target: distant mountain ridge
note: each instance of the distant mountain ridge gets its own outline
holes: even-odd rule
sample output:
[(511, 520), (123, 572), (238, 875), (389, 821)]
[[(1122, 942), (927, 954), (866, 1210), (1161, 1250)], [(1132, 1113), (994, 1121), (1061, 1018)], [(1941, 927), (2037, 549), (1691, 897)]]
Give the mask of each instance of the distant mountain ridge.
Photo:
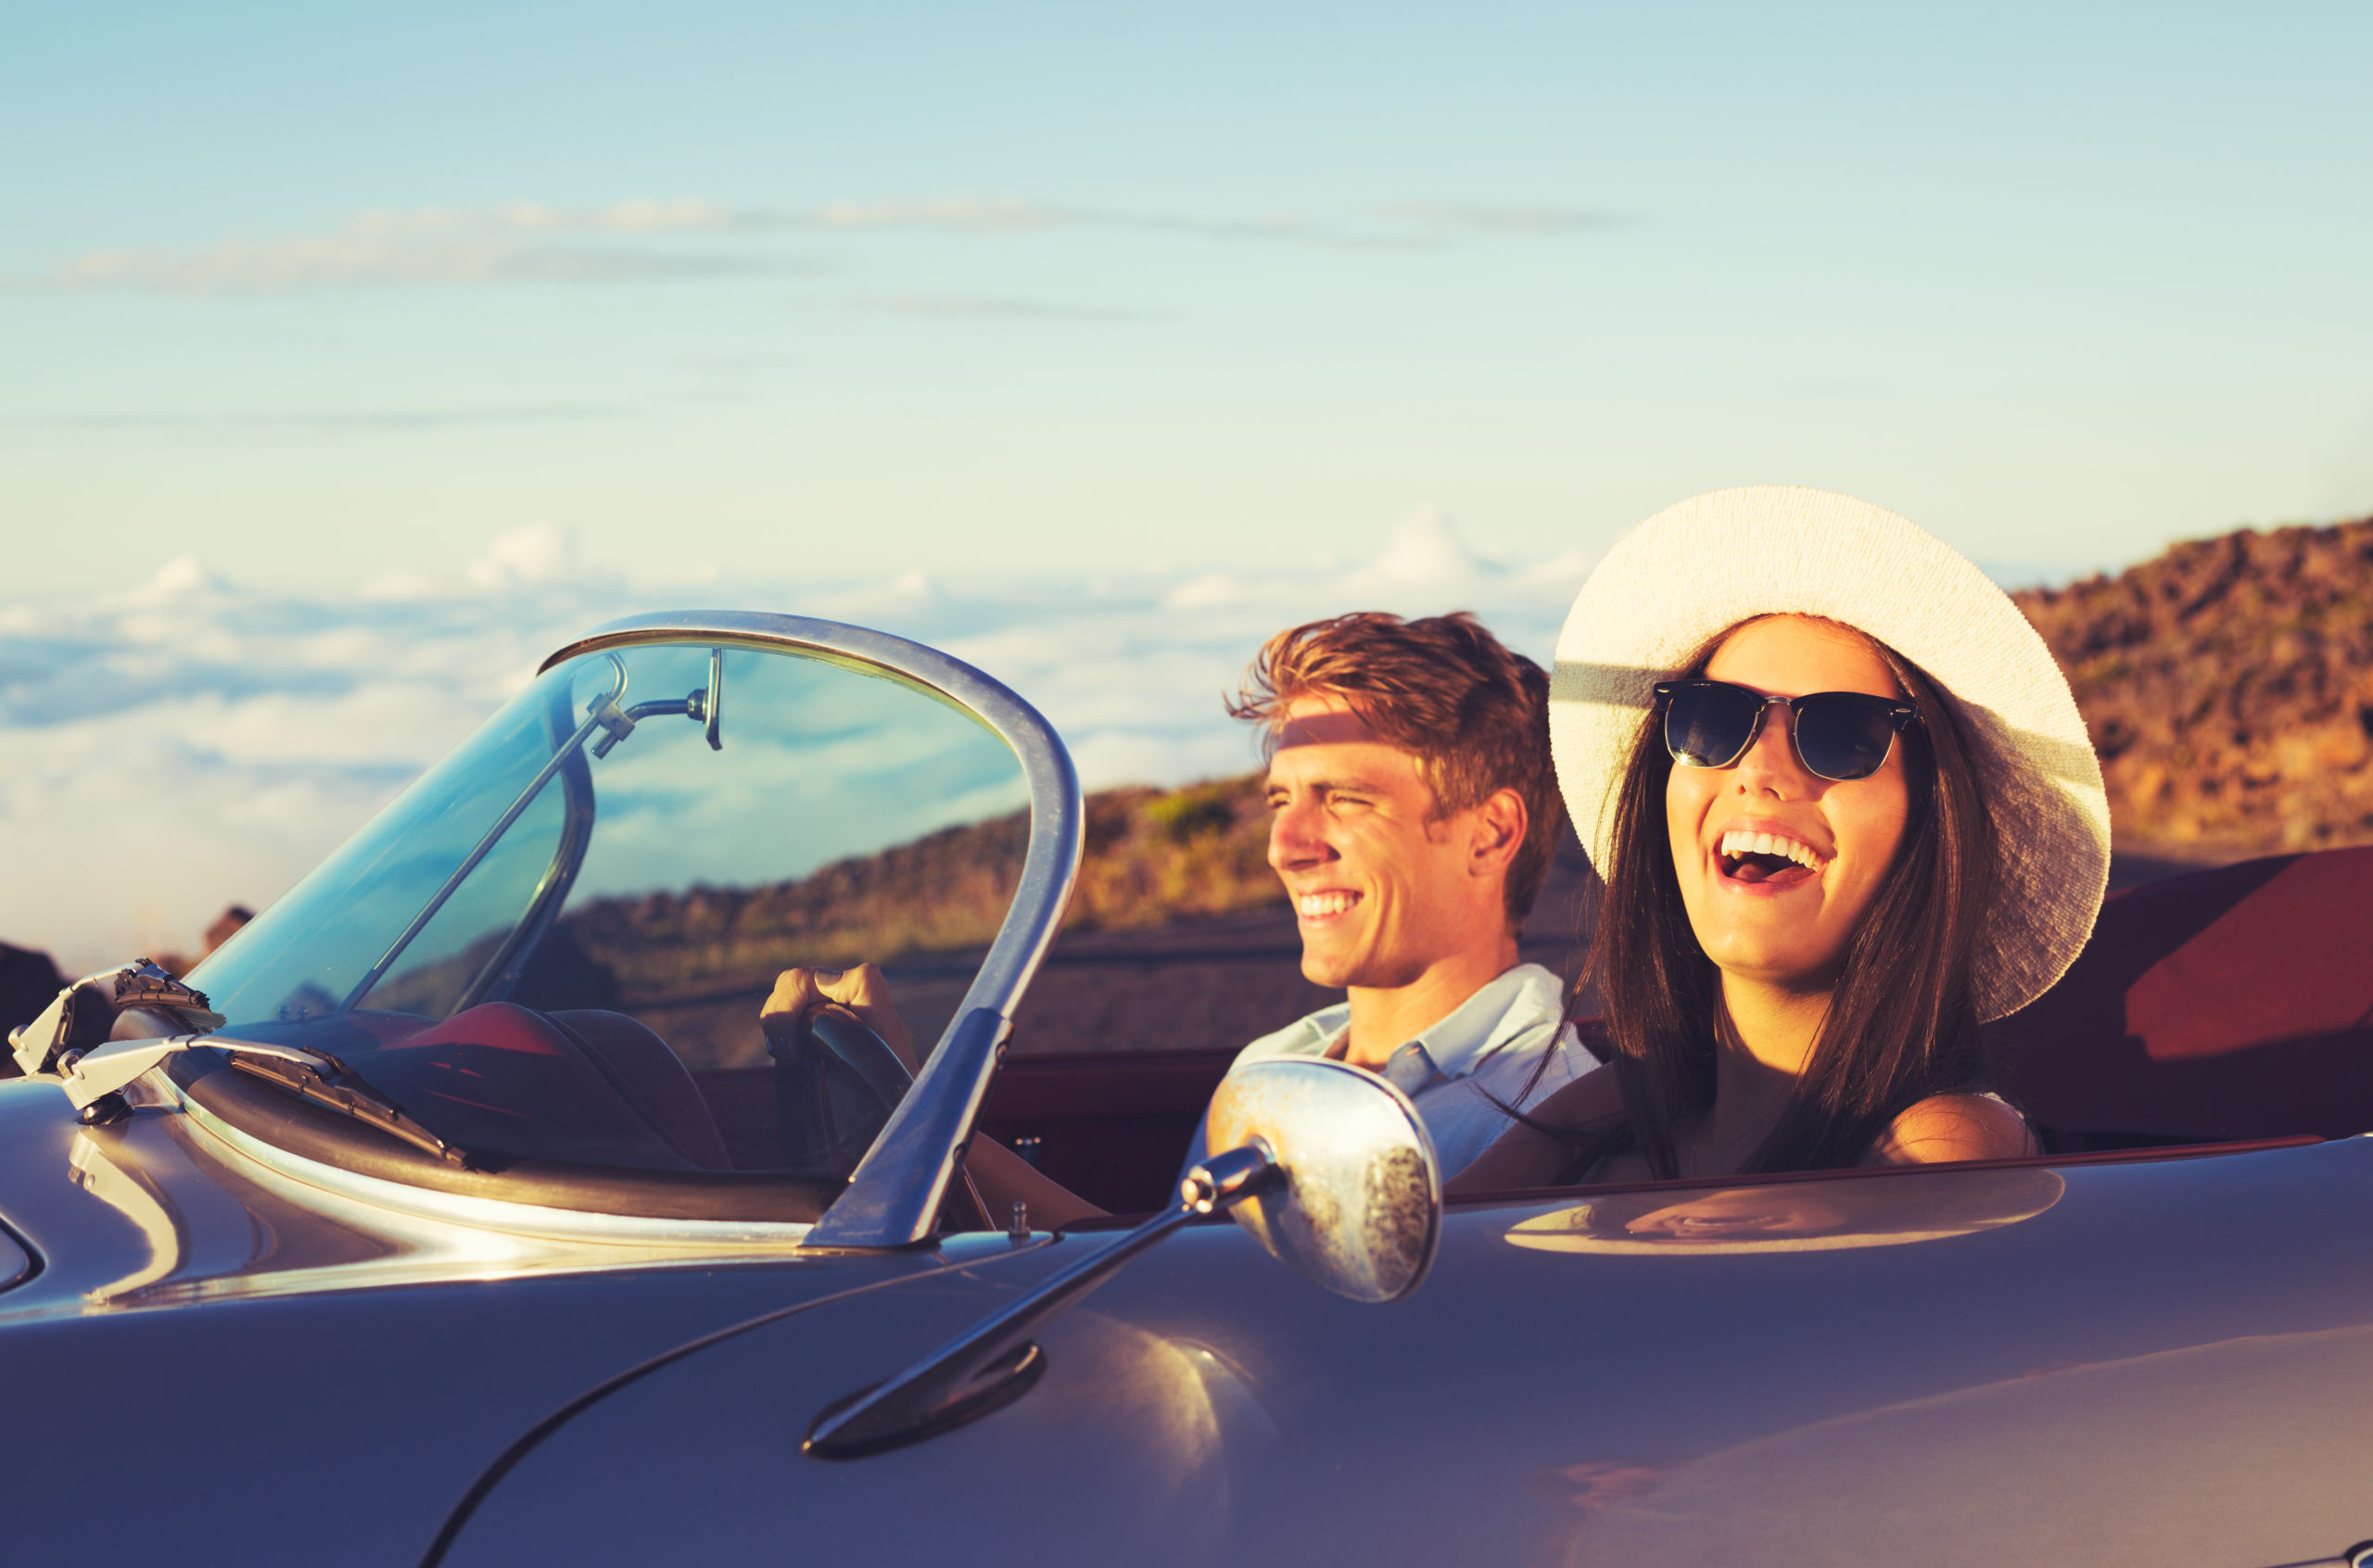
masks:
[(2209, 860), (2373, 841), (2373, 518), (2334, 525), (2251, 529), (2182, 544), (2122, 573), (2013, 595), (2067, 673), (2101, 760), (2120, 849)]
[[(2066, 671), (2101, 758), (2120, 850), (2203, 860), (2373, 841), (2373, 519), (2332, 526), (2249, 530), (2182, 544), (2124, 573), (2012, 595)], [(1027, 826), (1018, 813), (837, 863), (790, 883), (593, 900), (564, 922), (577, 943), (635, 1002), (761, 984), (784, 965), (912, 961), (983, 946), (995, 933), (1019, 875)], [(1071, 930), (1144, 928), (1282, 903), (1284, 894), (1265, 858), (1267, 815), (1257, 774), (1164, 790), (1133, 786), (1088, 796), (1086, 854), (1066, 925)]]
[[(937, 832), (778, 884), (594, 899), (562, 922), (575, 943), (634, 1005), (722, 987), (755, 985), (789, 965), (843, 967), (868, 959), (894, 967), (903, 958), (983, 947), (995, 936), (1018, 880), (1027, 839), (1026, 818), (1016, 814)], [(1256, 775), (1166, 790), (1133, 787), (1097, 791), (1086, 798), (1085, 854), (1065, 924), (1068, 929), (1127, 929), (1283, 902), (1283, 890), (1266, 863), (1267, 813)]]

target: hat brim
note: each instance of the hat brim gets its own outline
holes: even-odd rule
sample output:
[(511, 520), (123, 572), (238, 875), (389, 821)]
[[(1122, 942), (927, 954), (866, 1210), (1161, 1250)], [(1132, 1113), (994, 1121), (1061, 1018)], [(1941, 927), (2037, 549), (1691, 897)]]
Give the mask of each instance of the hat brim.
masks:
[(1550, 704), (1551, 746), (1561, 790), (1578, 834), (1595, 866), (1607, 866), (1619, 777), (1653, 702), (1653, 689), (1714, 636), (1753, 616), (1780, 613), (1818, 616), (1854, 627), (1889, 647), (1935, 679), (1969, 735), (1981, 790), (1997, 825), (2001, 859), (1993, 900), (1973, 961), (1973, 988), (1981, 1020), (2007, 1016), (2050, 988), (2082, 951), (2106, 892), (2112, 828), (2100, 769), (2072, 692), (2048, 648), (2013, 602), (1966, 558), (1903, 517), (1853, 498), (1803, 487), (1754, 487), (1704, 494), (1655, 515), (1617, 544), (1583, 585), (1558, 640)]

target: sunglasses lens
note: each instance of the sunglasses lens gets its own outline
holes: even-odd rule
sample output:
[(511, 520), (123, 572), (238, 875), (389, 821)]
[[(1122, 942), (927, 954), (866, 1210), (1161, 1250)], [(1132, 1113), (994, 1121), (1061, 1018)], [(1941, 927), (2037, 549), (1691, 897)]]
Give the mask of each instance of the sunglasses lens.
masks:
[(1665, 741), (1676, 764), (1695, 767), (1727, 766), (1745, 749), (1763, 706), (1753, 693), (1733, 686), (1707, 683), (1681, 685), (1673, 691), (1665, 714)]
[(1805, 699), (1796, 710), (1796, 737), (1799, 754), (1808, 770), (1833, 780), (1848, 781), (1870, 778), (1884, 764), (1896, 733), (1891, 715), (1894, 704), (1880, 697), (1833, 692)]

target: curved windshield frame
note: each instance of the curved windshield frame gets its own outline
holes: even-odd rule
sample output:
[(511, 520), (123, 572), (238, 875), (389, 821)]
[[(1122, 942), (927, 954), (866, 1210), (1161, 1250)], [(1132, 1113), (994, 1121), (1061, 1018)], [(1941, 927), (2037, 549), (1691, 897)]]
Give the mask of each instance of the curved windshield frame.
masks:
[[(367, 1013), (406, 972), (412, 955), (435, 946), (439, 921), (467, 903), (474, 884), (508, 855), (507, 881), (518, 887), (532, 866), (533, 892), (493, 952), (472, 955), (471, 975), (451, 996), (451, 1012), (505, 993), (564, 908), (582, 870), (600, 809), (587, 758), (602, 754), (604, 712), (642, 713), (618, 683), (617, 650), (689, 643), (806, 658), (926, 698), (1021, 765), (1013, 803), (1029, 805), (1028, 865), (980, 968), (942, 1038), (955, 1038), (967, 1018), (986, 1011), (1002, 1023), (1052, 932), (1077, 862), (1077, 790), (1067, 759), (1040, 717), (980, 673), (919, 646), (857, 629), (774, 616), (704, 615), (633, 622), (557, 653), (535, 685), (192, 976), (232, 1018), (231, 1035)], [(945, 1188), (946, 1149), (920, 1148), (901, 1155), (926, 1188)], [(415, 890), (433, 878), (437, 892), (406, 907), (374, 891), (400, 881)], [(983, 1082), (994, 1057), (969, 1048), (952, 1076)], [(701, 719), (701, 692), (656, 703), (656, 709)], [(994, 721), (947, 687), (971, 687), (1000, 713)], [(731, 746), (734, 722), (729, 679), (724, 743)], [(977, 1091), (953, 1089), (958, 1102), (977, 1103)], [(891, 668), (882, 651), (920, 671)], [(409, 856), (409, 876), (390, 875)]]

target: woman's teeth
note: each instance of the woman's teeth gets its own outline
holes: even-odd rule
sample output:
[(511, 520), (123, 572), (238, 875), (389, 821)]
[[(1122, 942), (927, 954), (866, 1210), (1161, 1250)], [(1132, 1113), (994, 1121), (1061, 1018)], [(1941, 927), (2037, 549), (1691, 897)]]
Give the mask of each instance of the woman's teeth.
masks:
[(1734, 829), (1725, 833), (1720, 841), (1719, 853), (1727, 859), (1751, 854), (1774, 855), (1793, 862), (1817, 873), (1821, 868), (1822, 859), (1808, 846), (1784, 835)]
[(1319, 917), (1342, 913), (1357, 903), (1360, 895), (1354, 892), (1335, 891), (1305, 894), (1297, 899), (1298, 914), (1303, 917)]

